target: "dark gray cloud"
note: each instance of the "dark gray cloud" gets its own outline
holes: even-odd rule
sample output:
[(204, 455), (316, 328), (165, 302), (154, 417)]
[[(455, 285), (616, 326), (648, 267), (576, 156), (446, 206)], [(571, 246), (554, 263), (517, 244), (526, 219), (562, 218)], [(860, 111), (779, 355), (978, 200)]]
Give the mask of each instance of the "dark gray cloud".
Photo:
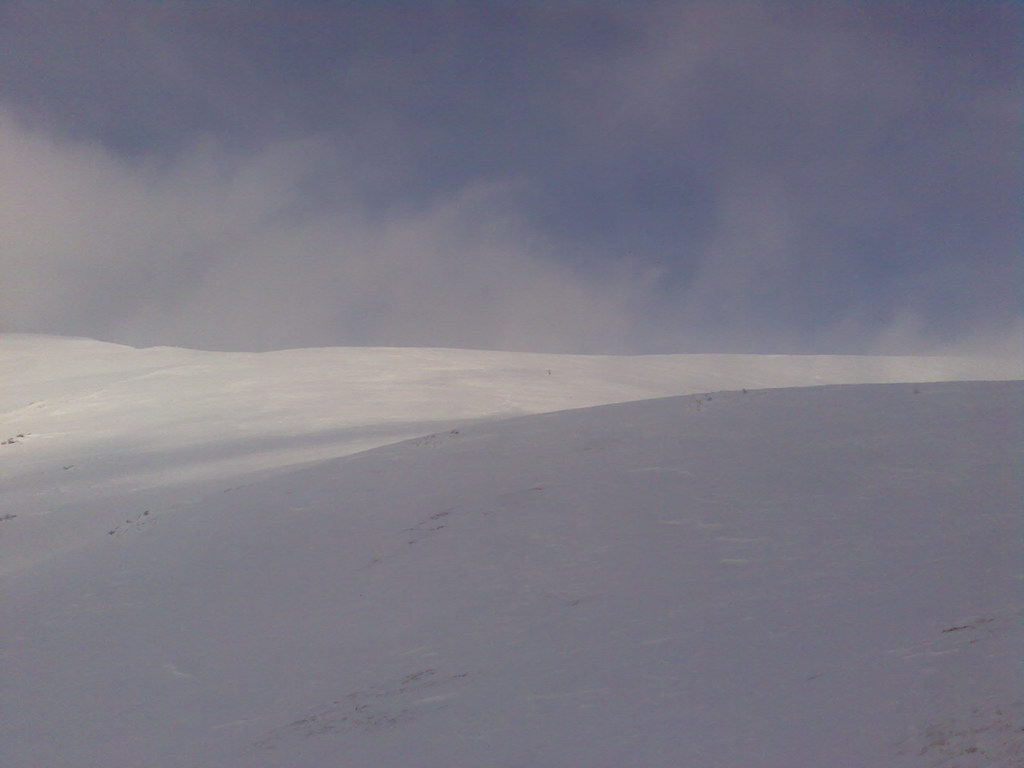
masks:
[(1013, 3), (264, 3), (20, 2), (0, 4), (0, 268), (4, 274), (0, 321), (4, 328), (92, 335), (119, 341), (235, 349), (332, 344), (415, 344), (596, 351), (921, 351), (1005, 348), (1021, 330), (1015, 264), (1024, 237), (1016, 203), (1021, 183), (1019, 9)]

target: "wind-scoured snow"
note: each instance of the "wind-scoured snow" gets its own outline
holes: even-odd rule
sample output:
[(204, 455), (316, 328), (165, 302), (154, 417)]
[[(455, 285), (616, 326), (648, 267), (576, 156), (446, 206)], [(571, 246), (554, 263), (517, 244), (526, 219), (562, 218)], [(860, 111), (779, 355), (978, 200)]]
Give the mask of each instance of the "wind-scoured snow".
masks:
[[(1019, 362), (977, 358), (741, 355), (583, 356), (440, 349), (362, 348), (304, 349), (265, 353), (226, 353), (167, 348), (137, 349), (98, 341), (27, 334), (0, 334), (0, 414), (5, 431), (0, 440), (14, 439), (21, 445), (4, 456), (2, 481), (10, 492), (26, 477), (34, 488), (56, 465), (73, 467), (45, 479), (52, 491), (150, 488), (345, 455), (428, 432), (431, 426), (708, 391), (829, 384), (1018, 379), (1024, 376)], [(20, 499), (34, 511), (53, 507), (53, 499)]]
[(78, 549), (8, 573), (0, 619), (6, 637), (2, 764), (8, 768), (103, 766), (319, 768), (326, 766), (693, 766), (1017, 766), (1021, 759), (1020, 652), (1019, 383), (950, 383), (805, 388), (693, 395), (462, 426), (352, 456), (268, 476), (177, 508), (135, 515)]
[[(84, 348), (79, 390), (60, 380), (62, 367), (40, 375), (42, 436), (59, 445), (60, 408), (88, 463), (99, 445), (124, 458), (123, 435), (139, 438), (146, 415), (127, 414), (92, 445), (79, 432), (83, 404), (143, 403), (144, 382), (154, 383), (152, 418), (183, 442), (208, 405), (215, 433), (235, 422), (246, 452), (273, 429), (273, 403), (284, 403), (283, 380), (309, 383), (285, 421), (308, 431), (313, 400), (336, 430), (360, 411), (333, 392), (358, 392), (340, 361), (364, 355), (358, 368), (393, 401), (418, 400), (395, 423), (427, 422), (426, 404), (450, 401), (446, 424), (404, 442), (290, 469), (276, 464), (221, 487), (169, 483), (106, 497), (122, 505), (114, 522), (88, 503), (100, 490), (49, 514), (23, 514), (0, 522), (4, 536), (23, 528), (39, 554), (8, 570), (0, 612), (5, 647), (0, 762), (5, 768), (153, 766), (157, 768), (322, 768), (326, 766), (711, 767), (1018, 766), (1022, 758), (1019, 472), (1021, 383), (1013, 382), (899, 384), (755, 390), (754, 374), (782, 383), (787, 360), (719, 359), (735, 366), (723, 374), (707, 358), (564, 358), (433, 351), (365, 350), (305, 351), (236, 357), (171, 350), (110, 349), (107, 369)], [(692, 395), (498, 420), (502, 408), (545, 410), (560, 397), (586, 405), (582, 380), (624, 393), (633, 372), (602, 380), (599, 366), (645, 365), (659, 387), (730, 375), (733, 392)], [(38, 542), (71, 522), (81, 538), (73, 549)], [(239, 403), (254, 411), (252, 430), (218, 386), (233, 380)], [(545, 394), (545, 377), (567, 376), (573, 362), (576, 386)], [(181, 425), (169, 417), (164, 397), (181, 392)], [(0, 447), (5, 452), (33, 448), (29, 437)], [(179, 387), (160, 380), (178, 370)], [(128, 362), (150, 355), (153, 368)], [(320, 355), (322, 379), (309, 374)]]
[(7, 571), (93, 539), (98, 521), (112, 529), (124, 523), (136, 508), (161, 510), (246, 481), (256, 473), (342, 456), (479, 420), (710, 391), (831, 384), (1023, 378), (1019, 362), (970, 358), (746, 355), (583, 356), (440, 349), (357, 348), (306, 349), (264, 353), (223, 353), (170, 348), (139, 349), (91, 340), (28, 334), (1, 334), (0, 339), (0, 484), (5, 512), (21, 516), (0, 538), (0, 570)]

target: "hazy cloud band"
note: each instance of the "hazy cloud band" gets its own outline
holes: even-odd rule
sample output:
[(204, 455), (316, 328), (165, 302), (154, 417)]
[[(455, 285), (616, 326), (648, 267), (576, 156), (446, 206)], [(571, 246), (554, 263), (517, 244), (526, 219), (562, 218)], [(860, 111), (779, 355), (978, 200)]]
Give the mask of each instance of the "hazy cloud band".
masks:
[(241, 349), (338, 344), (433, 345), (565, 351), (1015, 352), (1021, 327), (1018, 262), (1023, 233), (1016, 199), (1021, 187), (1019, 9), (1010, 3), (946, 4), (870, 3), (433, 4), (373, 5), (81, 2), (0, 4), (0, 328), (88, 335), (121, 342)]

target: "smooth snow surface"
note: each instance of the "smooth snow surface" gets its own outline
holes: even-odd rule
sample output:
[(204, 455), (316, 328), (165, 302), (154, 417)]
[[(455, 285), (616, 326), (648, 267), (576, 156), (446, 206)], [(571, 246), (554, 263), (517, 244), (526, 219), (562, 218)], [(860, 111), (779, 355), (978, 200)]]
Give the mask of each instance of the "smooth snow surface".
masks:
[(0, 334), (0, 485), (4, 510), (33, 520), (31, 533), (25, 521), (0, 539), (0, 569), (5, 571), (88, 540), (95, 520), (113, 525), (137, 506), (162, 509), (247, 480), (253, 473), (346, 455), (479, 420), (710, 391), (827, 384), (1024, 378), (1019, 363), (971, 358), (718, 355), (582, 356), (434, 349), (356, 348), (310, 349), (253, 354), (208, 352), (170, 348), (137, 349), (98, 341), (29, 334)]
[[(253, 355), (131, 349), (89, 341), (7, 336), (2, 411), (12, 441), (0, 445), (5, 582), (0, 612), (3, 652), (0, 764), (5, 768), (268, 768), (501, 766), (506, 768), (792, 766), (1020, 766), (1023, 699), (1018, 674), (1021, 655), (1020, 382), (962, 382), (754, 390), (843, 375), (942, 378), (965, 374), (965, 363), (945, 360), (676, 356), (653, 358), (585, 358), (442, 350), (311, 350)], [(725, 379), (734, 392), (683, 396), (498, 420), (503, 415), (649, 397)], [(413, 439), (352, 455), (358, 443), (395, 441), (419, 428)]]

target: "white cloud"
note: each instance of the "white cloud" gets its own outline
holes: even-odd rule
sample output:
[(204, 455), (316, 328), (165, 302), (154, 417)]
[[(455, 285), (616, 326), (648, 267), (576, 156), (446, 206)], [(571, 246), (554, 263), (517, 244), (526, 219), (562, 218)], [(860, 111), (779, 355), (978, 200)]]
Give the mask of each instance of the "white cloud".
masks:
[(330, 148), (316, 141), (271, 144), (247, 156), (233, 155), (211, 146), (199, 147), (168, 164), (131, 164), (99, 149), (32, 133), (6, 117), (0, 124), (1, 174), (7, 179), (0, 204), (0, 266), (7, 278), (0, 320), (7, 329), (60, 331), (138, 343), (171, 343), (220, 348), (256, 348), (318, 344), (388, 344), (550, 349), (621, 349), (631, 326), (629, 306), (644, 305), (623, 274), (603, 281), (578, 276), (548, 257), (550, 246), (526, 231), (509, 209), (504, 185), (474, 185), (420, 208), (371, 213), (358, 202), (359, 188), (350, 189), (335, 206), (304, 207), (303, 185), (323, 163), (339, 163)]
[(18, 5), (2, 32), (3, 104), (47, 132), (30, 131), (0, 110), (1, 327), (74, 333), (130, 342), (240, 348), (333, 344), (408, 344), (601, 351), (913, 352), (941, 345), (988, 344), (1020, 316), (1012, 264), (1022, 235), (1014, 200), (1022, 169), (1016, 150), (1018, 77), (1001, 61), (1008, 39), (998, 39), (1000, 13), (905, 6), (889, 11), (845, 5), (687, 3), (583, 10), (527, 8), (513, 19), (494, 9), (412, 15), (330, 9), (275, 17), (232, 9), (216, 24), (187, 4), (172, 13), (109, 13), (87, 24), (53, 27), (36, 4)]

